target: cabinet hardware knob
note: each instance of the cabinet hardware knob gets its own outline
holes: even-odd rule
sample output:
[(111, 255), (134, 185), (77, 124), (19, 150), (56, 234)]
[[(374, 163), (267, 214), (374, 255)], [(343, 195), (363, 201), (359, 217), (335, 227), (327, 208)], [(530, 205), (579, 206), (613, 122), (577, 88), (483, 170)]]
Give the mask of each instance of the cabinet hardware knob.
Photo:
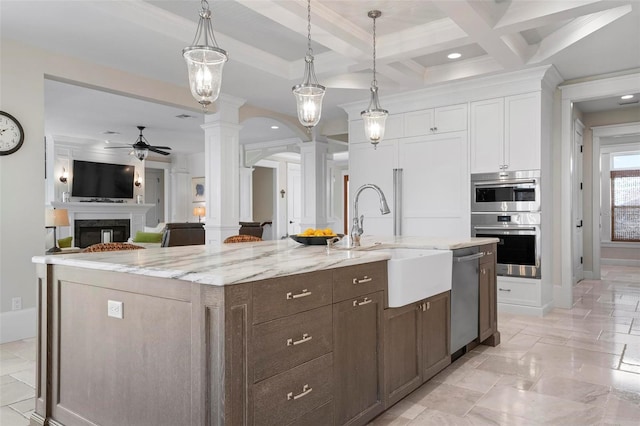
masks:
[(489, 251), (491, 252), (486, 252), (487, 257), (488, 256), (493, 255), (493, 252)]
[(482, 268), (481, 271), (484, 276), (486, 273), (486, 269), (484, 268)]
[(364, 276), (364, 278), (363, 279), (353, 278), (352, 283), (355, 284), (360, 284), (370, 282), (372, 281), (372, 278), (367, 277), (369, 276)]
[(438, 129), (439, 128), (435, 127), (434, 126), (433, 131), (437, 131)]
[(301, 339), (295, 341), (291, 338), (287, 339), (287, 346), (293, 346), (301, 344), (309, 341), (312, 340), (312, 336), (306, 333), (304, 333)]
[(499, 291), (510, 292), (511, 292), (511, 289), (507, 289), (499, 288)]
[(354, 300), (353, 302), (353, 306), (360, 306), (368, 304), (372, 302), (372, 300), (365, 297), (362, 302), (357, 301), (359, 300)]
[(312, 294), (312, 292), (311, 292), (306, 289), (305, 289), (301, 291), (303, 292), (302, 293), (294, 294), (292, 292), (288, 292), (286, 295), (286, 299), (288, 300), (300, 298), (308, 296)]
[(287, 400), (296, 400), (309, 394), (313, 389), (307, 384), (306, 383), (303, 387), (302, 391), (300, 394), (294, 395), (292, 391), (287, 394)]

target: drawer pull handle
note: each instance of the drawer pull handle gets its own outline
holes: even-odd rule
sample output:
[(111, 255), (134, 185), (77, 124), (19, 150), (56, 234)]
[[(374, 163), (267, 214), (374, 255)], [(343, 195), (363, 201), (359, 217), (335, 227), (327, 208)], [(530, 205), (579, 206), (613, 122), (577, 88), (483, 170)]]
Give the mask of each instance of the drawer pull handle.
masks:
[(353, 278), (352, 284), (360, 284), (370, 282), (372, 281), (372, 278), (369, 277), (365, 275), (363, 279)]
[(489, 251), (491, 252), (486, 252), (487, 257), (488, 256), (493, 255), (493, 252)]
[(509, 289), (499, 288), (499, 291), (510, 292), (511, 292), (511, 289)]
[(305, 289), (301, 291), (303, 292), (302, 293), (294, 294), (292, 292), (288, 292), (285, 299), (290, 300), (305, 297), (310, 295), (313, 293)]
[(301, 339), (295, 341), (291, 338), (287, 339), (287, 346), (293, 346), (307, 342), (311, 340), (312, 340), (312, 336), (306, 333), (304, 333)]
[(365, 297), (362, 302), (357, 301), (359, 300), (354, 300), (353, 302), (353, 306), (360, 306), (368, 304), (372, 302), (372, 300)]
[(287, 400), (296, 400), (305, 396), (309, 394), (313, 390), (308, 384), (304, 384), (303, 388), (301, 393), (297, 395), (293, 395), (293, 392), (289, 392), (287, 395)]

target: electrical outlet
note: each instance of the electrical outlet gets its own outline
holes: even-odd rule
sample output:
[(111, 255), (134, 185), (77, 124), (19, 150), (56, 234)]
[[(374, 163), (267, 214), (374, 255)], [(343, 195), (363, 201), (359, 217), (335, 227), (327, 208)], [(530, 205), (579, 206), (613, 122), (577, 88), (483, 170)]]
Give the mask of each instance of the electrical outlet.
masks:
[(123, 319), (123, 302), (118, 301), (108, 300), (108, 317), (118, 318), (119, 319)]
[(12, 308), (11, 308), (13, 311), (22, 309), (22, 298), (20, 297), (16, 297), (12, 298)]

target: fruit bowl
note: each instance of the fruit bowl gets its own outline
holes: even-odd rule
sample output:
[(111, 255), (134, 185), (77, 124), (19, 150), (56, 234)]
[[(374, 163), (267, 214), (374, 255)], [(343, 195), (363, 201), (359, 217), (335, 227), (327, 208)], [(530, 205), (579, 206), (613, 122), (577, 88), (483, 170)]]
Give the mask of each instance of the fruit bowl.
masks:
[(331, 236), (310, 236), (294, 235), (290, 235), (290, 238), (299, 243), (306, 245), (327, 245), (327, 240), (338, 237), (342, 237), (342, 234), (339, 234)]

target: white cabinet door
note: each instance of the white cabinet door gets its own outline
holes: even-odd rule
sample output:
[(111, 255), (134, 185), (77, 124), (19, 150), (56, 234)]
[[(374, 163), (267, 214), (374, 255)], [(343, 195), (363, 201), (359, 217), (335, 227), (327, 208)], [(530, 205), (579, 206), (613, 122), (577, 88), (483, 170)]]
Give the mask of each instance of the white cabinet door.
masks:
[(433, 133), (442, 133), (466, 130), (467, 128), (467, 104), (460, 104), (456, 105), (434, 108), (434, 120)]
[(399, 146), (399, 165), (403, 170), (403, 222), (402, 235), (445, 237), (466, 237), (470, 235), (469, 203), (470, 195), (467, 147), (467, 133), (463, 131), (436, 135), (404, 139)]
[(427, 110), (412, 111), (404, 114), (404, 135), (407, 137), (412, 137), (430, 134), (433, 127), (434, 117), (434, 109), (425, 109)]
[[(389, 207), (393, 210), (393, 169), (397, 167), (397, 140), (384, 140), (375, 148), (369, 143), (350, 144), (349, 151), (349, 217), (353, 220), (353, 206), (355, 193), (360, 186), (371, 183), (380, 187), (386, 197)], [(361, 193), (359, 200), (359, 215), (364, 215), (364, 235), (393, 235), (393, 211), (387, 215), (381, 216), (379, 198), (375, 191), (368, 189)], [(348, 229), (351, 229), (351, 222)]]
[(472, 102), (470, 106), (470, 116), (471, 120), (470, 129), (471, 173), (483, 173), (500, 171), (501, 167), (504, 163), (504, 97), (494, 99)]
[(511, 171), (541, 169), (541, 96), (540, 91), (526, 94), (506, 97), (504, 101), (505, 113), (505, 169)]
[(454, 105), (404, 113), (404, 137), (410, 137), (466, 130), (467, 126), (467, 104)]

